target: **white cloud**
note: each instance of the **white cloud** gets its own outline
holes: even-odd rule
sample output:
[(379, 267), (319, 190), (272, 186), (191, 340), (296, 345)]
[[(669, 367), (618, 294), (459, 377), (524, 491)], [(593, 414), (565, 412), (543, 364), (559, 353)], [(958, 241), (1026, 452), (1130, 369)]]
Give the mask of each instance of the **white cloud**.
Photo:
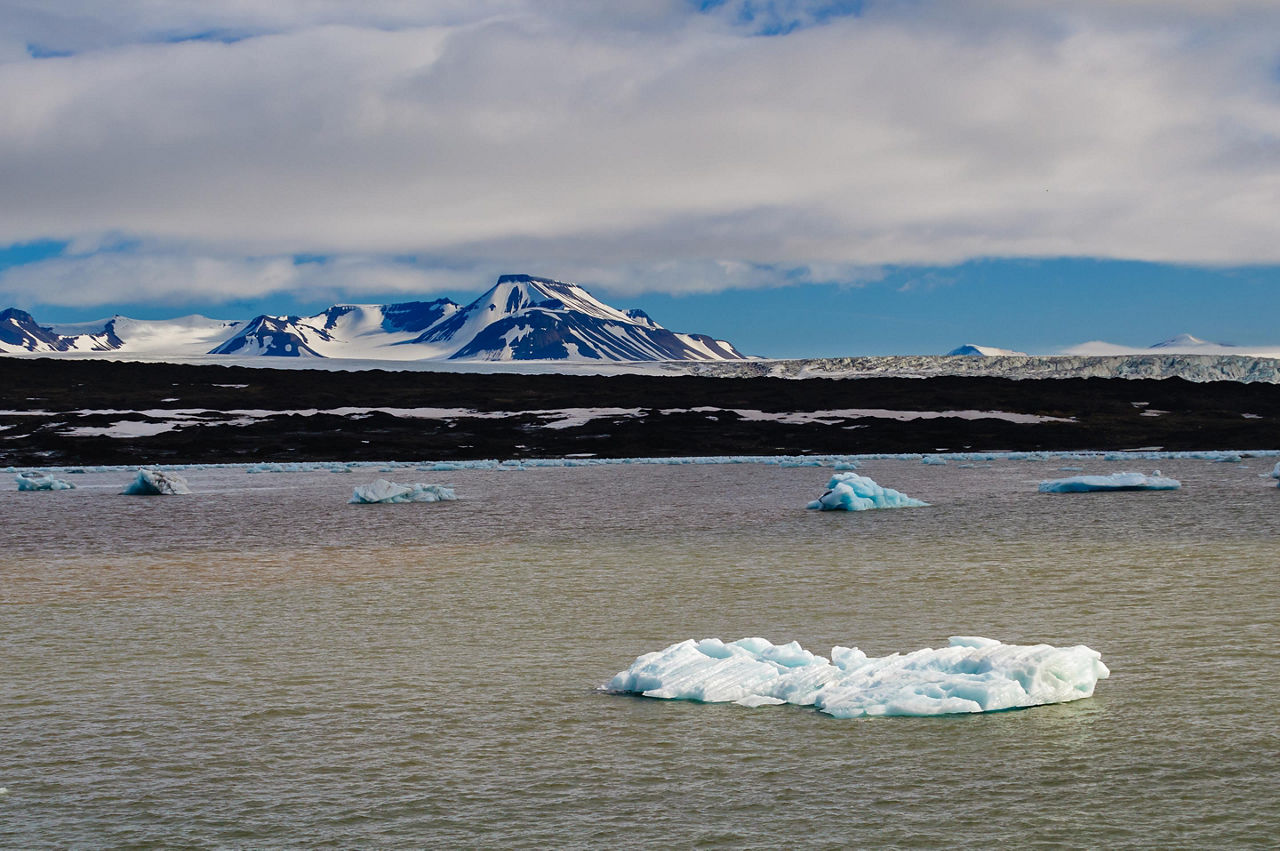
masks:
[(332, 260), (296, 263), (292, 257), (239, 258), (202, 256), (183, 253), (138, 253), (114, 251), (80, 256), (66, 256), (13, 267), (0, 272), (0, 292), (13, 303), (85, 306), (126, 302), (148, 302), (158, 304), (215, 304), (278, 294), (327, 294), (332, 301), (357, 298), (362, 294), (422, 294), (461, 287), (473, 288), (476, 280), (473, 270), (426, 270), (384, 258), (349, 256)]
[[(362, 257), (429, 254), (447, 268), (525, 270), (606, 282), (620, 291), (664, 288), (675, 292), (787, 283), (787, 271), (820, 265), (852, 273), (882, 264), (947, 264), (984, 256), (1087, 256), (1211, 264), (1280, 263), (1280, 91), (1275, 3), (1083, 0), (1068, 7), (1017, 0), (868, 3), (862, 16), (831, 19), (780, 38), (753, 38), (732, 3), (705, 17), (679, 2), (610, 4), (609, 15), (587, 2), (374, 3), (121, 2), (107, 14), (87, 0), (81, 4), (0, 3), (16, 39), (79, 55), (0, 63), (0, 187), (0, 245), (48, 237), (88, 242), (118, 235), (166, 247), (157, 265), (185, 250), (193, 257), (276, 257), (305, 252)], [(253, 36), (234, 43), (155, 41), (204, 30)], [(257, 287), (284, 287), (256, 260), (220, 262), (243, 265)], [(787, 12), (815, 24), (825, 3), (790, 3)], [(49, 289), (89, 299), (94, 284)], [(6, 275), (0, 287), (11, 290), (36, 269)]]

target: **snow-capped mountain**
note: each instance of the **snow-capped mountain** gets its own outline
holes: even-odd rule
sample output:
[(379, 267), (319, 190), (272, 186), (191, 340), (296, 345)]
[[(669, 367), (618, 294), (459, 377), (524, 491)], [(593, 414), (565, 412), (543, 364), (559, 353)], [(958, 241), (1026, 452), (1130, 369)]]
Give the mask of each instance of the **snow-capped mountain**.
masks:
[(1064, 355), (1084, 356), (1132, 355), (1146, 353), (1204, 355), (1280, 357), (1280, 346), (1245, 346), (1207, 341), (1189, 334), (1183, 333), (1144, 348), (1121, 345), (1098, 340), (1090, 341), (1062, 350)]
[(29, 313), (15, 308), (9, 308), (0, 313), (0, 351), (10, 352), (31, 351), (65, 351), (68, 346), (64, 339), (50, 329), (38, 325)]
[(661, 327), (641, 311), (622, 312), (603, 303), (577, 285), (523, 275), (503, 275), (489, 292), (430, 327), (413, 340), (413, 344), (457, 349), (446, 357), (495, 361), (549, 359), (634, 361), (743, 359), (743, 355), (728, 343), (697, 334), (678, 334)]
[(226, 321), (194, 316), (158, 321), (135, 320), (120, 316), (96, 322), (42, 327), (26, 312), (12, 309), (0, 313), (0, 352), (114, 352), (163, 356), (225, 355), (419, 360), (423, 359), (613, 361), (729, 360), (746, 357), (729, 343), (698, 334), (675, 333), (661, 326), (640, 310), (620, 311), (594, 298), (579, 285), (525, 275), (503, 275), (491, 289), (465, 307), (446, 299), (385, 305), (338, 305), (310, 317), (261, 315), (246, 321)]
[(1026, 353), (1014, 350), (971, 344), (966, 344), (947, 353), (950, 356), (1021, 356), (1025, 357)]
[(1150, 349), (1163, 349), (1192, 351), (1205, 349), (1230, 348), (1235, 348), (1235, 346), (1228, 344), (1209, 342), (1186, 333), (1182, 333), (1173, 337), (1151, 345)]

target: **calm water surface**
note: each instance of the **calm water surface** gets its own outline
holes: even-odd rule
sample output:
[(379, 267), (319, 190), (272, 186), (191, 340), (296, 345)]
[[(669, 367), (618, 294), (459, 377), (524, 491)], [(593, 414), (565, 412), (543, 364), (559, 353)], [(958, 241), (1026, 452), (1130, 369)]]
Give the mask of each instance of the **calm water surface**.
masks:
[[(934, 507), (851, 514), (806, 512), (830, 471), (769, 466), (631, 467), (398, 474), (389, 478), (455, 484), (456, 504), (349, 507), (350, 487), (376, 477), (370, 472), (248, 475), (236, 470), (189, 471), (190, 497), (120, 497), (126, 473), (75, 475), (75, 492), (0, 492), (0, 764), (0, 844), (5, 847), (551, 846), (1058, 847), (1265, 847), (1280, 841), (1280, 578), (1280, 496), (1261, 463), (1161, 462), (1185, 487), (1176, 493), (1037, 495), (1035, 482), (1059, 475), (1056, 462), (998, 462), (988, 470), (881, 460), (861, 471)], [(679, 703), (603, 694), (597, 688), (638, 655), (686, 638), (759, 636), (825, 653), (837, 643), (879, 654), (943, 645), (951, 634), (978, 634), (1016, 643), (1090, 644), (1114, 671), (1089, 701), (976, 716), (838, 720), (808, 709)], [(1087, 461), (1091, 474), (1133, 466)]]

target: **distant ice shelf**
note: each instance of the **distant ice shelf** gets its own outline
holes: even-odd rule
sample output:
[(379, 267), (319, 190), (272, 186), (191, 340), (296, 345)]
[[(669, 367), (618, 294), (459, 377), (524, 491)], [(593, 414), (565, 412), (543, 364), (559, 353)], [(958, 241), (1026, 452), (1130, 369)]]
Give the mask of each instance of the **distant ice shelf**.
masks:
[[(759, 465), (785, 467), (830, 467), (838, 471), (857, 469), (864, 463), (879, 461), (906, 461), (919, 464), (925, 456), (920, 453), (859, 453), (855, 454), (791, 455), (741, 455), (613, 458), (581, 457), (562, 457), (507, 459), (345, 461), (338, 460), (243, 463), (239, 462), (156, 465), (148, 469), (173, 471), (235, 469), (250, 473), (299, 473), (322, 472), (348, 473), (361, 470), (438, 472), (468, 470), (515, 471), (530, 469), (633, 465), (677, 466), (694, 465)], [(1114, 452), (1068, 450), (1064, 451), (1024, 451), (935, 453), (937, 457), (956, 462), (956, 469), (968, 469), (994, 462), (1038, 463), (1053, 462), (1116, 462), (1133, 464), (1140, 461), (1193, 460), (1219, 462), (1225, 459), (1266, 459), (1270, 464), (1280, 457), (1280, 449), (1171, 451), (1145, 449)], [(66, 474), (136, 472), (136, 465), (47, 466), (37, 467), (29, 465), (0, 468), (0, 472), (13, 473), (37, 471)]]
[(704, 702), (731, 702), (750, 707), (781, 704), (809, 706), (836, 717), (885, 716), (918, 716), (986, 712), (1073, 701), (1093, 696), (1097, 681), (1111, 675), (1098, 652), (1083, 645), (1061, 648), (1045, 644), (1013, 645), (982, 637), (954, 636), (947, 647), (872, 658), (857, 648), (835, 646), (829, 659), (809, 652), (795, 642), (778, 646), (758, 636), (727, 643), (715, 638), (684, 641), (637, 658), (630, 667), (614, 676), (604, 688), (609, 692)]

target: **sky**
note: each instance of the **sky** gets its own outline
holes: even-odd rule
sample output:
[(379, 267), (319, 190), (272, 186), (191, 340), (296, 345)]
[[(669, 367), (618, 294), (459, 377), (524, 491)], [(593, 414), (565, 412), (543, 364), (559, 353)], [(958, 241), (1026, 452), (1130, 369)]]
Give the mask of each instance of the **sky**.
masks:
[(669, 328), (713, 334), (752, 354), (777, 357), (941, 353), (967, 342), (1051, 354), (1094, 339), (1141, 347), (1180, 333), (1248, 346), (1280, 346), (1280, 16), (1274, 0), (582, 0), (112, 0), (0, 0), (0, 305), (27, 309), (46, 325), (122, 313), (140, 318), (314, 313), (335, 302), (380, 303), (447, 296), (466, 303), (504, 273), (520, 272), (578, 282), (615, 307), (640, 307)]

